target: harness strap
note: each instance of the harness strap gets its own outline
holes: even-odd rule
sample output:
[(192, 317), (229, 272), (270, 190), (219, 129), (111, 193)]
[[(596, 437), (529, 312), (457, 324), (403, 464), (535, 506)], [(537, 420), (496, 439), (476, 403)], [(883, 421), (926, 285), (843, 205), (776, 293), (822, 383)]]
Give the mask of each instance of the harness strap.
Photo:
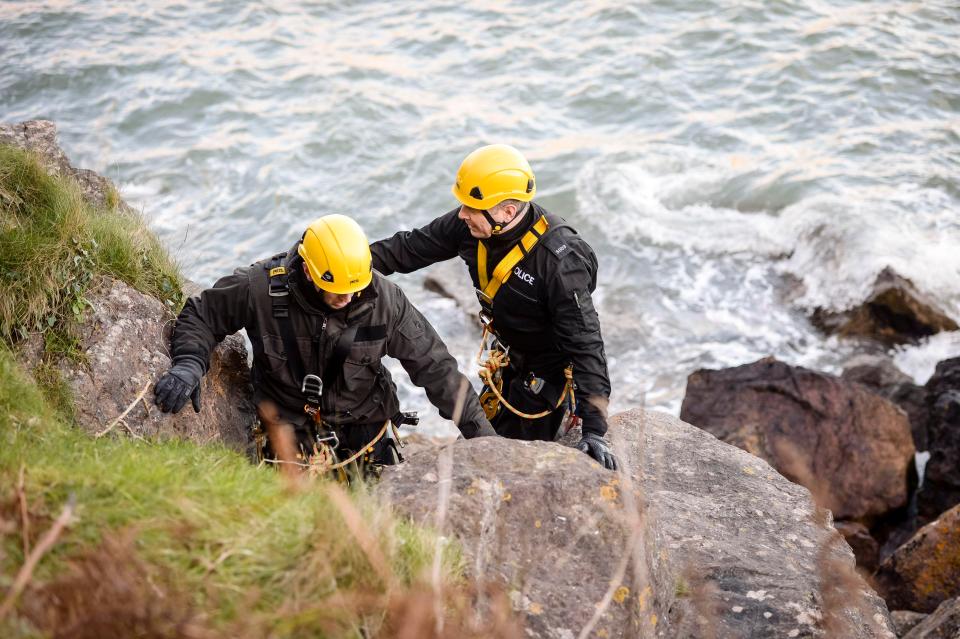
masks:
[(268, 293), (271, 299), (272, 309), (272, 315), (277, 321), (289, 368), (293, 377), (298, 383), (302, 381), (306, 374), (304, 365), (293, 328), (289, 313), (289, 274), (284, 263), (287, 253), (285, 252), (273, 256), (266, 265), (269, 278), (269, 286)]
[(354, 342), (359, 328), (356, 324), (347, 327), (340, 335), (334, 348), (330, 358), (324, 367), (323, 378), (324, 388), (332, 389), (334, 383), (338, 376), (342, 371), (344, 361)]
[(491, 276), (488, 276), (487, 259), (487, 250), (483, 241), (478, 241), (477, 250), (478, 276), (480, 287), (478, 294), (482, 304), (492, 306), (493, 300), (502, 284), (508, 280), (514, 268), (536, 245), (549, 228), (546, 216), (541, 216), (520, 240), (495, 267)]

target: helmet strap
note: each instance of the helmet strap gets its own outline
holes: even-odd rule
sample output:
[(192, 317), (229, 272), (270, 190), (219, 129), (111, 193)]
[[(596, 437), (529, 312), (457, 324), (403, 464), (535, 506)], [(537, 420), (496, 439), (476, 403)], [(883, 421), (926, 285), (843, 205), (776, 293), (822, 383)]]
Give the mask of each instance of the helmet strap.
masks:
[(488, 210), (482, 210), (483, 215), (491, 227), (491, 235), (497, 235), (502, 233), (505, 223), (498, 222), (493, 219)]

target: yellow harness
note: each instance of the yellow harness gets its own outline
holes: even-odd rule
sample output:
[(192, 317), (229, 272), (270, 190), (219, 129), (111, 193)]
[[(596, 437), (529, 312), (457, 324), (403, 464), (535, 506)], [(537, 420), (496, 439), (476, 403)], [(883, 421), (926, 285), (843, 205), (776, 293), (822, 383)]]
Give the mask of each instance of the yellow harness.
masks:
[(533, 249), (549, 227), (545, 216), (541, 216), (539, 220), (525, 233), (518, 244), (513, 247), (494, 269), (492, 275), (488, 277), (487, 258), (487, 249), (482, 240), (478, 242), (477, 250), (478, 278), (480, 286), (478, 290), (478, 296), (482, 303), (492, 306), (494, 299), (501, 286), (511, 275), (515, 266)]
[[(480, 402), (488, 419), (492, 419), (499, 411), (500, 404), (518, 416), (525, 419), (538, 419), (546, 416), (561, 406), (568, 397), (571, 406), (575, 406), (575, 401), (572, 365), (568, 365), (564, 371), (566, 380), (563, 392), (555, 406), (539, 413), (533, 414), (524, 413), (511, 405), (502, 395), (503, 380), (500, 370), (509, 364), (509, 358), (506, 352), (498, 348), (490, 349), (487, 361), (481, 361), (487, 342), (487, 337), (492, 331), (492, 311), (488, 321), (484, 321), (484, 330), (477, 362), (482, 366), (478, 373), (487, 388), (480, 396)], [(478, 278), (480, 287), (477, 291), (481, 304), (491, 311), (494, 299), (503, 283), (508, 280), (517, 264), (532, 250), (550, 227), (545, 216), (541, 216), (519, 241), (495, 267), (492, 274), (488, 276), (487, 257), (487, 249), (483, 241), (478, 242), (477, 252)]]

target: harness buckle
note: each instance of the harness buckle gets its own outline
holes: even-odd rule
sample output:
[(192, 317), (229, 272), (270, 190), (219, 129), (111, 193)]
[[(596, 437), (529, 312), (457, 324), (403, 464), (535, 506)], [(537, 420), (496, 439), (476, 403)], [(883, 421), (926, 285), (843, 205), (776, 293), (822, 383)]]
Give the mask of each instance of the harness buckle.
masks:
[(306, 397), (308, 402), (312, 404), (319, 404), (323, 389), (323, 382), (321, 378), (314, 374), (307, 374), (303, 379), (301, 391)]
[(488, 307), (492, 307), (493, 302), (493, 298), (485, 293), (479, 289), (475, 289), (476, 294), (479, 301), (481, 305)]

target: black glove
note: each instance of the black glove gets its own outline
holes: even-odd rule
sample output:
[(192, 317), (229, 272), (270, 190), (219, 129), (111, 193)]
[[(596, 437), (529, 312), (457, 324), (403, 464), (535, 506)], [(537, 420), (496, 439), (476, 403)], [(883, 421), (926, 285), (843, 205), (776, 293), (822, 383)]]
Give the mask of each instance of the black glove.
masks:
[(178, 358), (170, 369), (156, 383), (154, 388), (155, 396), (155, 404), (159, 406), (163, 412), (169, 412), (178, 413), (184, 406), (189, 396), (195, 412), (200, 413), (200, 382), (204, 373), (204, 367), (198, 359), (188, 356)]
[(587, 431), (583, 433), (582, 440), (578, 443), (577, 448), (588, 455), (602, 465), (605, 469), (617, 470), (617, 464), (615, 456), (613, 455), (607, 442), (599, 435), (592, 432)]

